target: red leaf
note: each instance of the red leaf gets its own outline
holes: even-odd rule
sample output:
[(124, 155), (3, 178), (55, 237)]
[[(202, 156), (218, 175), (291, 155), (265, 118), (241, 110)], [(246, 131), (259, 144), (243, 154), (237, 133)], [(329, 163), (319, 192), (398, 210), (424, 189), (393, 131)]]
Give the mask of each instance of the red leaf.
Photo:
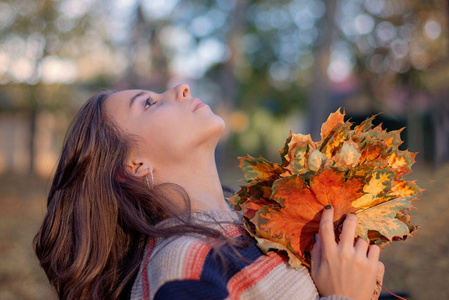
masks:
[(295, 175), (274, 181), (272, 199), (278, 202), (282, 208), (263, 207), (256, 215), (254, 222), (257, 229), (257, 233), (263, 237), (273, 241), (284, 240), (302, 260), (306, 260), (305, 252), (309, 251), (314, 241), (314, 234), (318, 232), (320, 218), (323, 207), (329, 204), (334, 207), (334, 220), (337, 225), (345, 214), (356, 211), (350, 203), (363, 195), (362, 189), (364, 185), (362, 178), (351, 178), (346, 180), (345, 173), (330, 169), (326, 169), (321, 173), (310, 178), (310, 187), (302, 177)]

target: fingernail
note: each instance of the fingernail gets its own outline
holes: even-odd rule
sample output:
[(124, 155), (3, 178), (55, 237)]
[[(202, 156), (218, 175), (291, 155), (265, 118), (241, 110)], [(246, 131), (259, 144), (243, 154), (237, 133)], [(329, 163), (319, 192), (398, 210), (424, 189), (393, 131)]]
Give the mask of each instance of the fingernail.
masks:
[(333, 207), (331, 205), (327, 205), (323, 208), (327, 209), (331, 209)]

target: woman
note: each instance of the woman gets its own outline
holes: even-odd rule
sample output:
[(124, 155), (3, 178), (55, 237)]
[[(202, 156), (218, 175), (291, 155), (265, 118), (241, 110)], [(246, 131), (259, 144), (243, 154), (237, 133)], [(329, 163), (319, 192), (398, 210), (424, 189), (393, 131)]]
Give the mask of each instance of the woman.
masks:
[(61, 299), (225, 299), (315, 299), (320, 294), (323, 299), (371, 299), (377, 281), (381, 282), (383, 275), (383, 265), (378, 261), (380, 249), (360, 239), (354, 242), (356, 215), (348, 215), (345, 221), (340, 242), (336, 244), (332, 225), (333, 209), (329, 206), (323, 210), (319, 237), (312, 251), (311, 278), (307, 269), (295, 270), (288, 267), (284, 256), (280, 253), (263, 254), (241, 228), (238, 215), (230, 211), (224, 200), (222, 188), (215, 164), (214, 149), (224, 129), (224, 122), (197, 98), (191, 96), (189, 86), (182, 84), (161, 94), (142, 90), (131, 90), (101, 93), (88, 100), (76, 117), (68, 133), (48, 198), (48, 212), (34, 241), (37, 255), (50, 281)]

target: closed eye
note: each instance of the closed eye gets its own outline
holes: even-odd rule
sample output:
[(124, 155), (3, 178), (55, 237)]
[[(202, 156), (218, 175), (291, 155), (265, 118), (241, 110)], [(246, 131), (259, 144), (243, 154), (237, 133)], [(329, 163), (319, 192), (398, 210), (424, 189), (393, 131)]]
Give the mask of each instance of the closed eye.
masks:
[(153, 99), (154, 98), (148, 97), (144, 102), (144, 109), (148, 109), (149, 108), (157, 103), (158, 102)]

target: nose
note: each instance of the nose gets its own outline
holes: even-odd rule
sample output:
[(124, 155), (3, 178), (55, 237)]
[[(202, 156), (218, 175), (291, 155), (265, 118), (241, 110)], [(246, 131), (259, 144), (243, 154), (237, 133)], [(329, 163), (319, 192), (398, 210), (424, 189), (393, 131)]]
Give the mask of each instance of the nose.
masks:
[(175, 89), (176, 97), (177, 101), (183, 101), (187, 99), (187, 98), (191, 96), (190, 93), (190, 89), (189, 85), (185, 84), (180, 84), (173, 89)]

